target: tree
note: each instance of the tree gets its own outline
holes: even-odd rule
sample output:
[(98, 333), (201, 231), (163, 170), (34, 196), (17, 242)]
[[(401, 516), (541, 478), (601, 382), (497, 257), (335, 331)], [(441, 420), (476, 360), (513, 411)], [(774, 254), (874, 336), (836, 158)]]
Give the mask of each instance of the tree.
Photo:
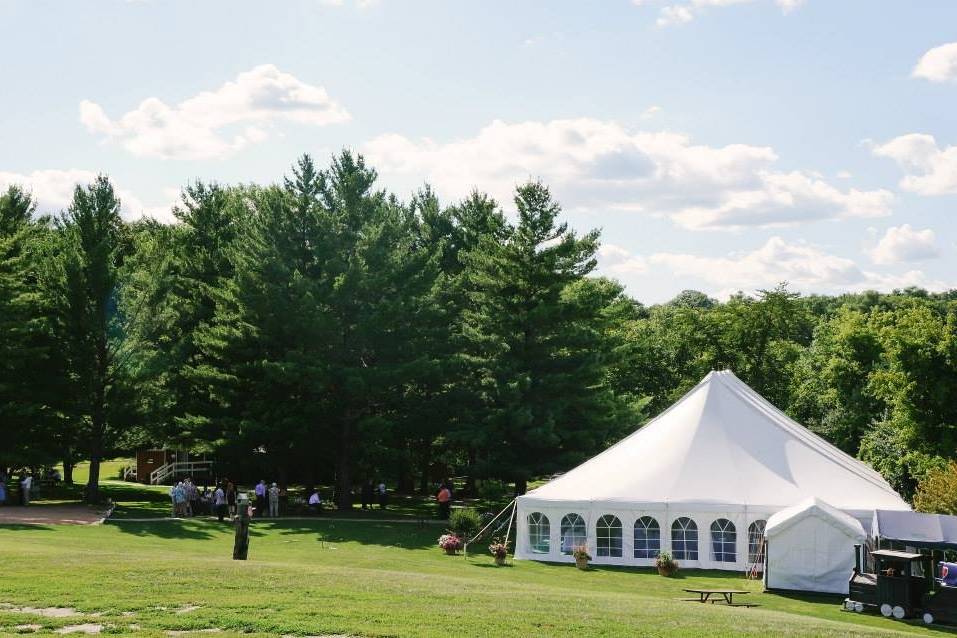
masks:
[(131, 355), (130, 349), (124, 349), (124, 319), (119, 306), (119, 289), (125, 249), (124, 226), (120, 216), (120, 203), (108, 178), (100, 175), (91, 185), (75, 187), (72, 204), (62, 217), (60, 266), (62, 270), (59, 311), (64, 334), (72, 392), (72, 418), (78, 444), (82, 446), (91, 463), (85, 498), (90, 502), (98, 501), (100, 464), (112, 441), (127, 426), (119, 416), (124, 404), (119, 398), (124, 390), (124, 367)]
[(957, 515), (957, 462), (951, 461), (946, 466), (930, 470), (925, 477), (918, 485), (914, 499), (914, 506), (917, 511), (953, 515)]
[(599, 236), (597, 230), (580, 237), (556, 220), (562, 211), (543, 184), (531, 183), (516, 189), (517, 225), (510, 227), (502, 240), (486, 235), (465, 257), (471, 306), (465, 313), (465, 330), (469, 353), (478, 368), (485, 415), (473, 428), (475, 442), (483, 456), (485, 472), (515, 481), (516, 492), (522, 493), (531, 477), (569, 467), (620, 435), (623, 425), (623, 407), (607, 385), (604, 373), (610, 351), (605, 342), (604, 312), (622, 293), (616, 284), (591, 285), (582, 279), (594, 269)]
[(45, 244), (49, 238), (49, 229), (45, 219), (34, 220), (35, 204), (31, 195), (18, 186), (10, 186), (0, 197), (0, 423), (4, 424), (3, 446), (0, 450), (0, 465), (36, 466), (56, 460), (59, 441), (57, 398), (60, 394), (57, 383), (60, 378), (58, 354), (52, 336), (49, 299), (46, 294), (42, 260)]

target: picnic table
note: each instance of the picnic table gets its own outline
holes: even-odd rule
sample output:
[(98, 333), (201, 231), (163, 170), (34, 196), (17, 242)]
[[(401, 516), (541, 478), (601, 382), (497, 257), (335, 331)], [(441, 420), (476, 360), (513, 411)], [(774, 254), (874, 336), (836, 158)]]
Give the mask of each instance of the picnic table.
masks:
[(748, 603), (735, 605), (733, 601), (734, 594), (743, 595), (750, 593), (749, 591), (743, 590), (717, 589), (684, 589), (685, 592), (699, 595), (697, 599), (690, 598), (686, 600), (702, 603), (711, 602), (713, 605), (719, 595), (728, 606), (754, 606)]

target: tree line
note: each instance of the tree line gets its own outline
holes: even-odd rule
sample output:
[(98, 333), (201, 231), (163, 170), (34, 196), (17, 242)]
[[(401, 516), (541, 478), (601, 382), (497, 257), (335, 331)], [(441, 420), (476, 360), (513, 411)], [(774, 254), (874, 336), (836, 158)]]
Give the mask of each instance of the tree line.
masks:
[(304, 155), (280, 184), (233, 186), (198, 181), (184, 188), (174, 224), (122, 220), (120, 200), (106, 176), (76, 187), (71, 205), (63, 212), (38, 211), (32, 194), (14, 185), (0, 196), (0, 422), (4, 427), (0, 466), (40, 466), (62, 461), (67, 480), (76, 461), (91, 461), (87, 499), (97, 500), (100, 460), (156, 444), (210, 454), (233, 476), (267, 472), (285, 482), (334, 483), (339, 507), (349, 507), (353, 485), (372, 476), (387, 477), (403, 491), (429, 491), (437, 476), (465, 476), (469, 491), (481, 479), (508, 481), (521, 493), (532, 479), (567, 469), (628, 433), (685, 393), (711, 369), (729, 368), (779, 407), (844, 450), (871, 463), (908, 497), (923, 477), (957, 456), (957, 410), (950, 396), (957, 385), (957, 296), (916, 290), (823, 297), (795, 295), (784, 286), (719, 302), (697, 291), (685, 291), (666, 304), (647, 306), (626, 295), (620, 283), (594, 274), (600, 232), (574, 233), (545, 185), (533, 182), (515, 188), (513, 214), (478, 190), (459, 203), (443, 204), (427, 186), (405, 201), (376, 185), (376, 172), (359, 156), (343, 151), (322, 169)]

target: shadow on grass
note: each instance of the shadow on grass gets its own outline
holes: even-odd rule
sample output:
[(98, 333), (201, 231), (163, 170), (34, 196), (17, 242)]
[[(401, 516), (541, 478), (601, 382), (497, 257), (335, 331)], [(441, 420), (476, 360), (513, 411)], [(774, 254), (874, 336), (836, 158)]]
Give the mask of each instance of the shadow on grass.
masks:
[(221, 524), (217, 522), (202, 523), (170, 519), (160, 519), (148, 522), (128, 522), (121, 520), (110, 520), (108, 523), (124, 533), (142, 537), (151, 536), (169, 539), (182, 539), (203, 540), (213, 538), (213, 530), (232, 530), (232, 525), (226, 522)]
[(0, 531), (6, 530), (17, 531), (35, 530), (42, 531), (53, 531), (54, 528), (48, 525), (40, 524), (9, 523), (0, 522)]
[(249, 527), (251, 536), (263, 536), (275, 533), (281, 535), (291, 535), (314, 534), (317, 542), (334, 543), (358, 543), (364, 545), (377, 545), (411, 550), (434, 546), (437, 542), (438, 534), (435, 525), (410, 523), (390, 523), (371, 520), (354, 522), (350, 521), (314, 520), (287, 520), (279, 519), (258, 521)]

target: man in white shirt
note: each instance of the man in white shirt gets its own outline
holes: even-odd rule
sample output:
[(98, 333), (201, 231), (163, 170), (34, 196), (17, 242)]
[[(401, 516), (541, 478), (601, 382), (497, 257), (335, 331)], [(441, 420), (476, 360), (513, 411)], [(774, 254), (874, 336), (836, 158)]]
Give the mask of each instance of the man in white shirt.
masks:
[(256, 513), (261, 517), (266, 515), (266, 487), (264, 479), (259, 482), (255, 487), (256, 503)]
[(321, 507), (322, 501), (320, 496), (318, 490), (313, 490), (312, 494), (310, 495), (308, 500), (308, 504), (310, 511), (317, 515), (321, 513)]
[(28, 474), (24, 474), (20, 482), (21, 494), (21, 502), (23, 506), (27, 506), (29, 503), (32, 486), (32, 476)]
[(222, 485), (217, 485), (216, 489), (213, 495), (213, 503), (219, 522), (223, 522), (227, 507), (226, 502), (225, 492)]

